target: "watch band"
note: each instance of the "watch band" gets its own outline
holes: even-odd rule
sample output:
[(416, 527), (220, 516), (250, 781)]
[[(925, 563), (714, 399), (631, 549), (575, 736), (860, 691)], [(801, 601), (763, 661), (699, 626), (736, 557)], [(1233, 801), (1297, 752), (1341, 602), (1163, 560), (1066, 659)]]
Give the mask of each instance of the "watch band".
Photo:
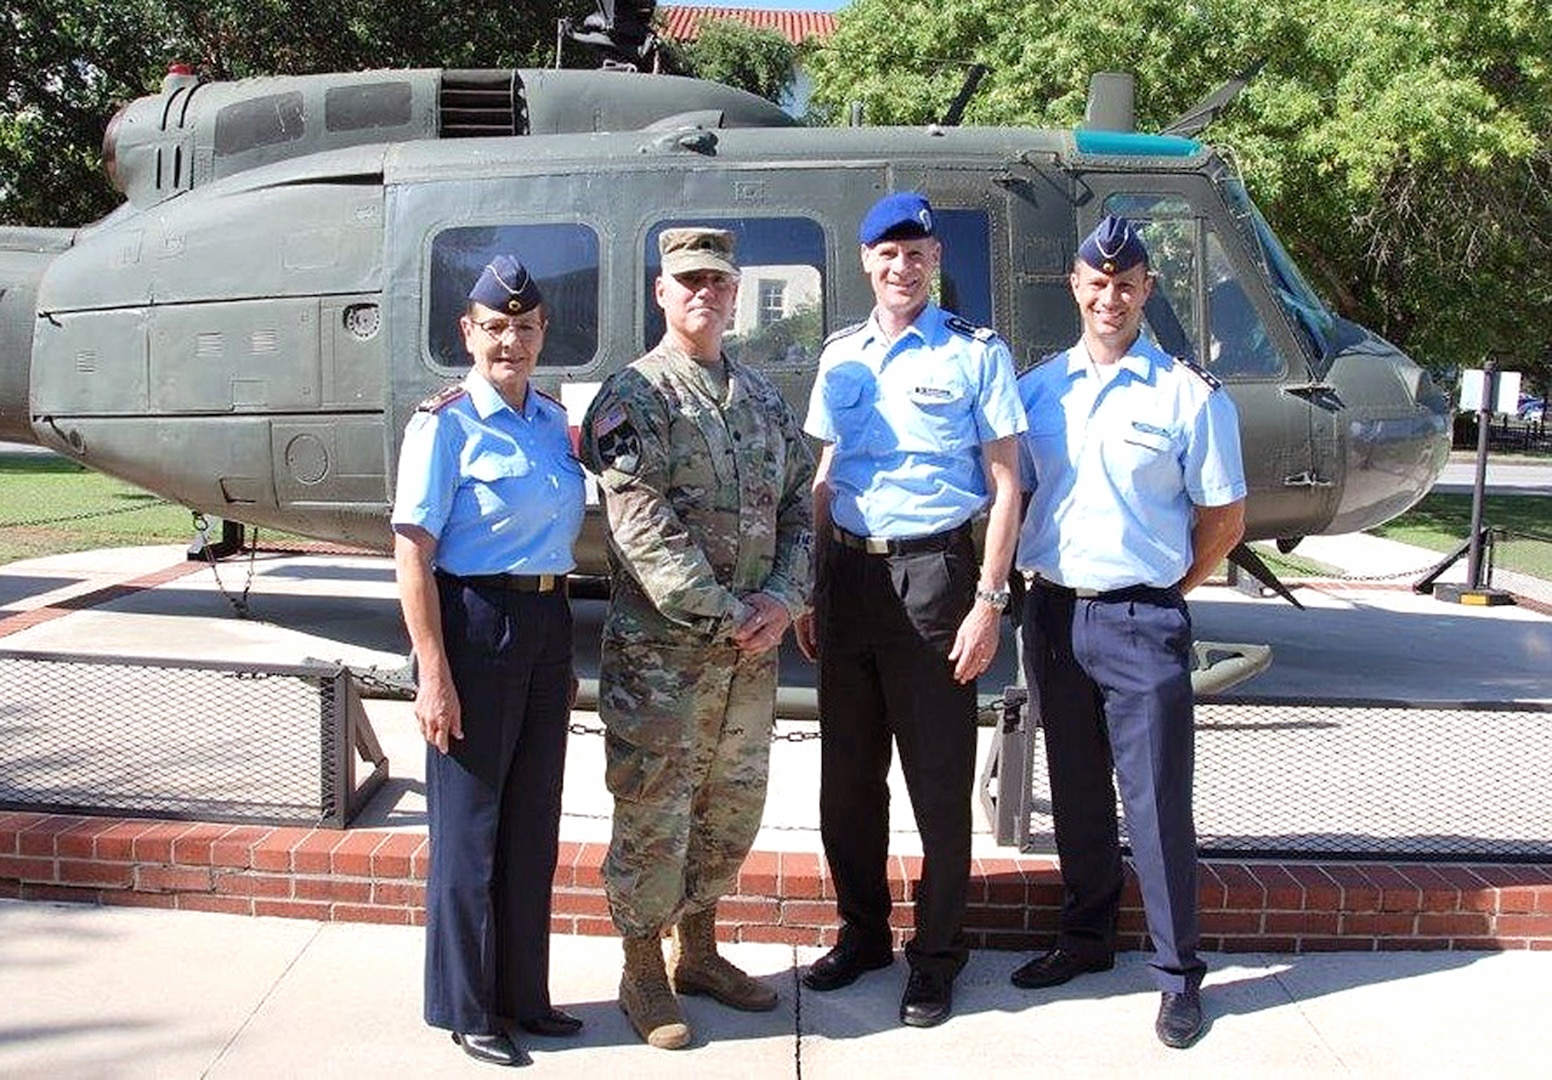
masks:
[(1006, 611), (1010, 601), (1010, 593), (1008, 589), (992, 590), (977, 588), (975, 594), (977, 600), (984, 602), (999, 612)]

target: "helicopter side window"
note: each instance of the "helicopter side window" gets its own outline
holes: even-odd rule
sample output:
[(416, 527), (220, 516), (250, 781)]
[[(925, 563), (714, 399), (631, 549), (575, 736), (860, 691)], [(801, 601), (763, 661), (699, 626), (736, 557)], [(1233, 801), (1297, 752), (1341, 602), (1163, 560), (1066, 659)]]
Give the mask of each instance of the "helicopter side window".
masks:
[(729, 230), (735, 234), (735, 252), (740, 271), (740, 285), (733, 326), (723, 340), (727, 353), (745, 363), (766, 368), (810, 368), (823, 342), (823, 269), (825, 262), (823, 231), (817, 222), (803, 217), (775, 218), (703, 218), (659, 221), (648, 233), (645, 244), (644, 348), (651, 348), (662, 336), (666, 325), (654, 296), (654, 282), (661, 268), (657, 237), (666, 229), (691, 225)]
[(990, 244), (990, 225), (987, 213), (980, 210), (936, 208), (936, 230), (943, 244), (943, 253), (935, 299), (943, 307), (977, 326), (993, 327)]
[(598, 348), (599, 290), (599, 238), (591, 228), (578, 222), (456, 227), (443, 230), (433, 238), (423, 295), (427, 298), (427, 344), (431, 363), (438, 368), (463, 369), (471, 364), (458, 327), (468, 291), (487, 263), (500, 254), (511, 254), (521, 260), (537, 281), (547, 303), (549, 326), (539, 364), (546, 368), (581, 367), (592, 363)]

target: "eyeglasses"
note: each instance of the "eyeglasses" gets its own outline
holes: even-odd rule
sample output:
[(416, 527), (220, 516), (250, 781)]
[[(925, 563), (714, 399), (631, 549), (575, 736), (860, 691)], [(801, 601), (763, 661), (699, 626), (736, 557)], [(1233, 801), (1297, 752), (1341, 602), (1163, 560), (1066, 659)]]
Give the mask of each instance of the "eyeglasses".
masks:
[(533, 337), (543, 332), (545, 324), (539, 321), (519, 322), (503, 319), (493, 319), (482, 322), (471, 319), (469, 321), (495, 341), (501, 341), (510, 335), (514, 337)]

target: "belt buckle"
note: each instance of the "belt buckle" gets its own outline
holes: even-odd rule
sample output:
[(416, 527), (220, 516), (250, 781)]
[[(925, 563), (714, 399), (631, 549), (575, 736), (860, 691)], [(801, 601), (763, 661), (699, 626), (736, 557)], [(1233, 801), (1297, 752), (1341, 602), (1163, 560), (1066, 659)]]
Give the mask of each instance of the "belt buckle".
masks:
[(1088, 588), (1072, 588), (1071, 591), (1076, 598), (1083, 599), (1096, 599), (1103, 595), (1102, 591)]
[(871, 537), (863, 538), (865, 550), (870, 554), (879, 555), (885, 555), (890, 553), (890, 542), (887, 538)]
[(557, 575), (551, 574), (542, 574), (536, 576), (537, 592), (546, 593), (554, 591), (557, 585)]

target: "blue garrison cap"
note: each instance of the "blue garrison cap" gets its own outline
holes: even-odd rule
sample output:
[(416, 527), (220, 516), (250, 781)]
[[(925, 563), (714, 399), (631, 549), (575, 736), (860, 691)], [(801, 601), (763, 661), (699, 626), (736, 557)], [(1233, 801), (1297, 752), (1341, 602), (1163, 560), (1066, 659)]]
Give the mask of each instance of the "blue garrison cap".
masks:
[(543, 298), (537, 284), (522, 263), (510, 256), (500, 254), (489, 262), (468, 294), (468, 299), (491, 309), (514, 315), (531, 310), (543, 302)]
[(1135, 226), (1126, 218), (1107, 215), (1099, 223), (1091, 234), (1080, 245), (1077, 255), (1080, 260), (1102, 273), (1113, 274), (1123, 272), (1140, 263), (1146, 264), (1149, 258), (1147, 250)]
[(871, 246), (887, 239), (910, 239), (934, 236), (934, 221), (931, 207), (926, 197), (916, 192), (896, 192), (885, 196), (875, 203), (863, 218), (859, 227), (859, 239), (862, 244)]

